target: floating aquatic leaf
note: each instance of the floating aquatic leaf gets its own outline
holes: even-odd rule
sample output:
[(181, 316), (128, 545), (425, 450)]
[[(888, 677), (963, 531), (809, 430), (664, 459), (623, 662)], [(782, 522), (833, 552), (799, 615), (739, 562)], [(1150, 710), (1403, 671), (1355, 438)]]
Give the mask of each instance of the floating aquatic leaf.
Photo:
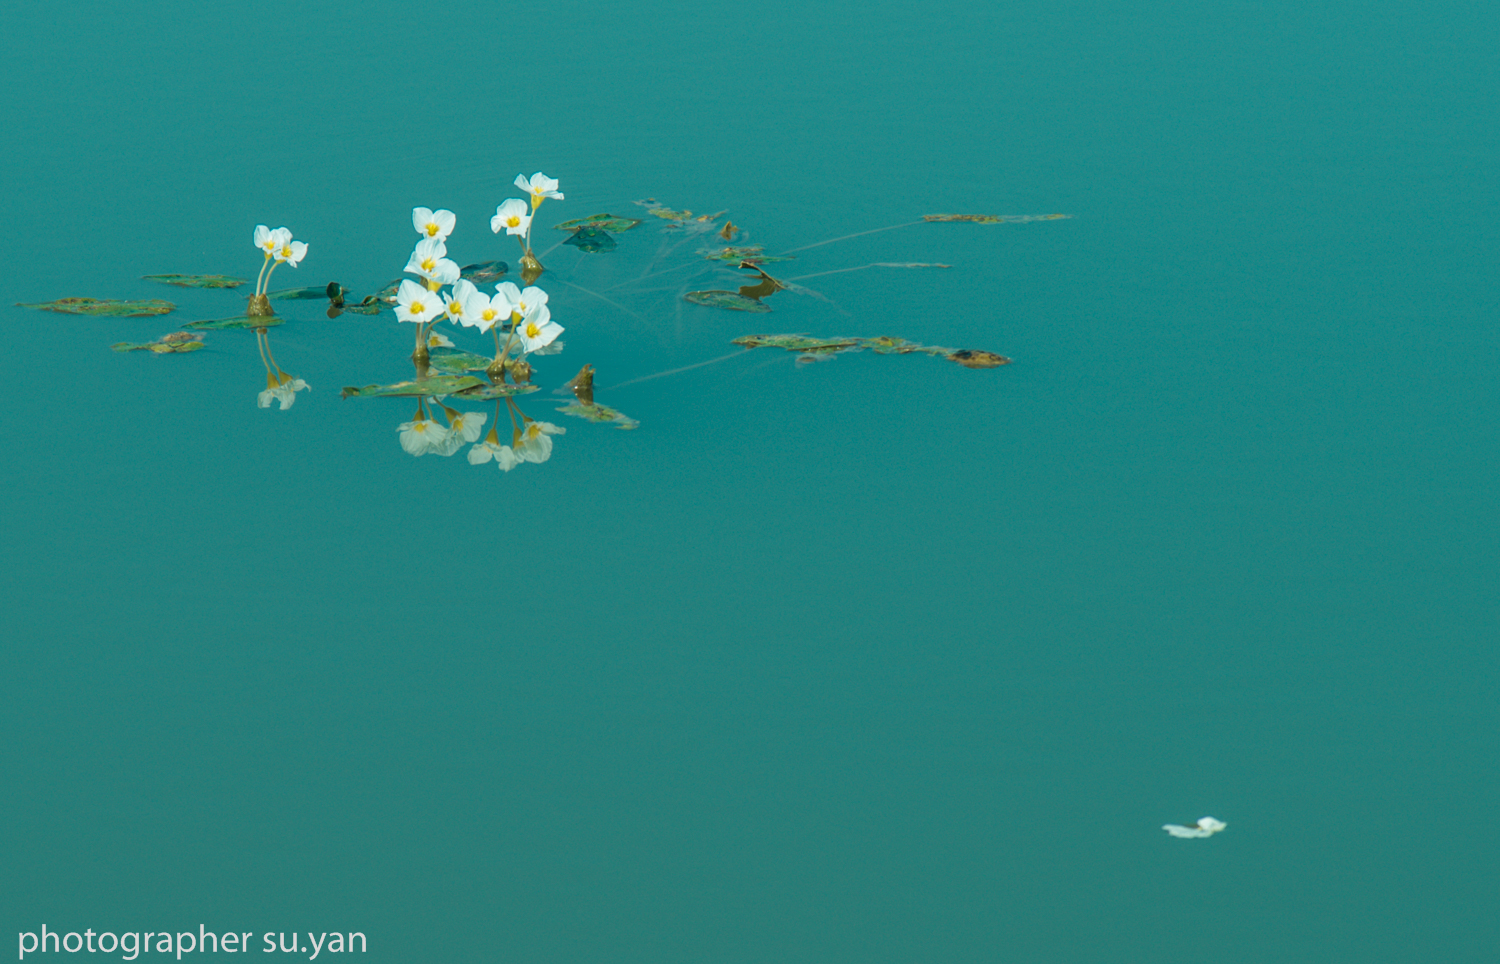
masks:
[(132, 300), (102, 299), (73, 297), (59, 299), (49, 303), (21, 304), (16, 306), (61, 313), (113, 317), (142, 317), (163, 315), (175, 309), (175, 304), (159, 299)]
[(127, 352), (144, 350), (159, 354), (192, 352), (204, 348), (204, 343), (188, 332), (175, 332), (163, 336), (155, 341), (146, 343), (118, 343), (110, 347), (117, 352)]
[(247, 283), (246, 279), (237, 278), (223, 275), (197, 275), (163, 274), (164, 275), (143, 276), (143, 280), (149, 280), (168, 285), (187, 288), (234, 288)]
[(429, 357), (429, 365), (433, 368), (452, 374), (460, 374), (470, 371), (484, 371), (493, 360), (473, 353), (453, 348), (438, 347), (430, 350)]
[(613, 424), (617, 429), (628, 430), (638, 428), (640, 423), (618, 411), (603, 405), (578, 401), (555, 410), (560, 413), (581, 418), (597, 423)]
[(388, 283), (375, 293), (374, 297), (380, 301), (388, 305), (394, 305), (396, 301), (402, 279), (396, 279)]
[(490, 400), (532, 393), (539, 390), (539, 386), (528, 384), (502, 384), (483, 385), (471, 388), (455, 393), (454, 397), (471, 400)]
[(329, 285), (284, 289), (266, 294), (270, 300), (327, 300), (329, 296)]
[(688, 291), (684, 296), (685, 300), (695, 304), (731, 310), (763, 313), (773, 310), (756, 298), (747, 297), (736, 292), (722, 290)]
[(1062, 214), (1032, 215), (984, 215), (962, 214), (934, 214), (922, 216), (924, 221), (933, 222), (967, 222), (987, 224), (1004, 223), (1020, 223), (1072, 218), (1074, 215)]
[(460, 277), (477, 284), (482, 284), (497, 281), (507, 273), (508, 269), (507, 263), (503, 261), (492, 261), (468, 265), (460, 269)]
[(581, 218), (570, 220), (554, 226), (556, 230), (572, 231), (582, 227), (594, 227), (604, 230), (618, 233), (630, 230), (641, 223), (640, 219), (636, 219), (616, 216), (611, 214), (603, 213)]
[(215, 330), (256, 329), (274, 327), (283, 324), (283, 319), (276, 315), (262, 316), (242, 316), (221, 319), (198, 321), (185, 324), (183, 328), (193, 330)]
[(408, 397), (450, 395), (485, 384), (477, 377), (446, 374), (433, 376), (418, 380), (410, 380), (387, 385), (370, 385), (362, 387), (344, 387), (340, 397)]
[(680, 222), (686, 221), (692, 217), (692, 213), (689, 209), (679, 212), (664, 206), (655, 206), (648, 208), (648, 213), (653, 216), (666, 220)]
[(794, 256), (768, 256), (763, 253), (763, 246), (756, 245), (740, 247), (725, 247), (718, 249), (700, 251), (707, 260), (741, 263), (756, 264), (795, 260)]
[(602, 253), (613, 251), (617, 246), (615, 239), (603, 229), (591, 226), (585, 226), (577, 229), (562, 243), (576, 246), (582, 251), (590, 253)]
[(800, 335), (785, 334), (781, 335), (751, 335), (734, 339), (732, 343), (748, 348), (768, 347), (779, 348), (809, 356), (824, 356), (847, 352), (870, 351), (881, 354), (924, 354), (944, 358), (968, 368), (993, 368), (1011, 363), (1009, 358), (991, 352), (976, 350), (957, 350), (936, 346), (929, 346), (890, 336), (870, 338), (840, 338), (818, 339)]

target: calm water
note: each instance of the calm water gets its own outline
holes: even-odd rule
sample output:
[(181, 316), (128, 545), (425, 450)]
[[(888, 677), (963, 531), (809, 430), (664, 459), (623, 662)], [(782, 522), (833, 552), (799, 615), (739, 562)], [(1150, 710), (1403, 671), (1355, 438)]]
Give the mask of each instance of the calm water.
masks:
[[(1488, 5), (970, 4), (550, 5), (531, 21), (488, 5), (46, 4), (8, 11), (3, 212), (15, 238), (2, 294), (12, 342), (3, 462), (6, 642), (0, 653), (0, 919), (4, 931), (363, 931), (377, 961), (1069, 962), (1494, 961), (1497, 947), (1496, 460), (1496, 14)], [(684, 304), (682, 291), (738, 283), (702, 268), (638, 282), (661, 250), (657, 222), (622, 235), (612, 255), (555, 250), (543, 279), (568, 349), (541, 361), (527, 413), (567, 425), (550, 462), (510, 472), (400, 450), (407, 400), (339, 399), (338, 388), (404, 377), (411, 327), (295, 304), (271, 336), (281, 366), (312, 384), (288, 412), (254, 407), (264, 376), (249, 333), (218, 332), (193, 356), (114, 355), (107, 346), (235, 312), (237, 294), (153, 287), (144, 273), (255, 271), (254, 224), (290, 225), (311, 251), (272, 285), (341, 283), (364, 293), (401, 273), (416, 204), (457, 212), (450, 250), (463, 263), (516, 254), (486, 223), (518, 171), (559, 177), (567, 199), (542, 208), (539, 250), (563, 237), (549, 225), (650, 197), (743, 224), (747, 241), (783, 251), (940, 212), (1076, 215), (1033, 225), (922, 224), (806, 249), (777, 271), (792, 278), (877, 262), (942, 262), (953, 268), (825, 274), (752, 316)], [(554, 389), (588, 361), (604, 388), (728, 354), (732, 337), (764, 331), (881, 336), (1006, 353), (1014, 366), (972, 372), (936, 359), (855, 354), (808, 366), (766, 348), (599, 395), (643, 424), (629, 433), (556, 415)], [(68, 296), (173, 298), (182, 310), (160, 319), (80, 319), (8, 306)], [(1158, 828), (1210, 813), (1230, 826), (1212, 840), (1172, 840)], [(657, 267), (691, 262), (692, 241)]]

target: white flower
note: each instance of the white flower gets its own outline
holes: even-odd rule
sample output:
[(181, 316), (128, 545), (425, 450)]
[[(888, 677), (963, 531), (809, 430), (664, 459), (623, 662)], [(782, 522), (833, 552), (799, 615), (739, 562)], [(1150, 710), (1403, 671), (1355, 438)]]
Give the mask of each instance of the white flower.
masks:
[(278, 379), (274, 376), (268, 374), (267, 381), (268, 389), (258, 394), (257, 403), (259, 408), (268, 408), (272, 400), (278, 401), (281, 411), (290, 408), (295, 401), (295, 393), (304, 390), (310, 390), (310, 386), (302, 379), (289, 376), (283, 381)]
[(502, 295), (498, 294), (492, 297), (487, 297), (481, 292), (477, 292), (472, 310), (473, 323), (482, 332), (489, 330), (497, 324), (502, 324), (510, 319), (512, 310), (510, 302)]
[(290, 242), (292, 238), (291, 232), (283, 226), (273, 231), (265, 225), (257, 225), (254, 232), (254, 243), (259, 248), (269, 257), (274, 257), (277, 251), (282, 245)]
[(498, 234), (503, 229), (510, 235), (525, 235), (532, 219), (525, 200), (511, 198), (497, 206), (497, 211), (491, 222), (492, 231)]
[(294, 269), (305, 256), (308, 247), (306, 243), (298, 241), (288, 240), (278, 248), (274, 255), (276, 261), (289, 263)]
[(448, 436), (448, 429), (429, 419), (418, 418), (397, 427), (400, 434), (400, 444), (405, 451), (414, 456), (420, 456), (442, 445)]
[(427, 347), (430, 349), (440, 347), (453, 347), (453, 342), (444, 335), (434, 330), (430, 332), (427, 338)]
[(519, 188), (529, 193), (533, 212), (547, 198), (563, 199), (564, 195), (556, 190), (559, 184), (557, 180), (546, 177), (542, 172), (537, 172), (528, 179), (523, 175), (518, 175), (514, 183)]
[(397, 294), (396, 313), (399, 322), (413, 322), (421, 324), (436, 320), (444, 315), (444, 307), (438, 296), (415, 282), (408, 280), (403, 280)]
[(490, 300), (481, 294), (472, 283), (464, 279), (460, 279), (453, 283), (452, 295), (444, 294), (445, 310), (450, 320), (456, 323), (472, 327), (479, 324), (479, 316), (484, 307), (488, 306)]
[(532, 305), (515, 329), (522, 339), (524, 352), (529, 353), (544, 347), (553, 342), (566, 329), (550, 320), (550, 310), (545, 303)]
[(546, 462), (551, 456), (553, 444), (550, 435), (565, 434), (565, 429), (548, 422), (529, 421), (519, 435), (514, 444), (515, 454), (522, 460), (535, 463)]
[(520, 291), (516, 304), (515, 310), (519, 315), (524, 316), (535, 307), (547, 305), (549, 298), (548, 294), (537, 286), (529, 286)]
[(440, 238), (431, 238), (418, 242), (404, 271), (416, 274), (438, 284), (451, 284), (460, 279), (460, 268), (456, 263), (446, 258), (446, 246)]
[(523, 313), (518, 310), (521, 299), (521, 291), (513, 282), (499, 282), (496, 286), (497, 293), (492, 303), (497, 309), (503, 308), (508, 318), (518, 321)]
[(433, 211), (424, 207), (413, 208), (413, 224), (418, 233), (426, 239), (445, 240), (455, 228), (456, 218), (453, 212), (446, 210)]
[(1190, 827), (1186, 826), (1169, 824), (1162, 828), (1174, 837), (1185, 838), (1197, 838), (1208, 837), (1225, 829), (1228, 825), (1214, 818), (1206, 816), (1198, 820), (1195, 826)]

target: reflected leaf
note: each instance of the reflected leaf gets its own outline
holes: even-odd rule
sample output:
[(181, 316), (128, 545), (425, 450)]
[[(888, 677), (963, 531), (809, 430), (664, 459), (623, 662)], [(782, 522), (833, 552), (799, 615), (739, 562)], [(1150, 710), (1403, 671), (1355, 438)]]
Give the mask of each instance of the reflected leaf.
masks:
[(271, 300), (329, 300), (329, 285), (285, 289), (267, 293), (266, 297)]
[(627, 218), (606, 213), (570, 220), (554, 226), (555, 230), (573, 231), (581, 227), (594, 227), (607, 231), (612, 231), (618, 233), (630, 230), (641, 223), (640, 219)]
[(701, 252), (707, 260), (739, 263), (756, 264), (795, 260), (794, 256), (768, 256), (763, 254), (763, 246), (755, 245), (740, 247), (725, 247), (714, 250), (706, 250)]
[(118, 343), (110, 347), (117, 352), (127, 352), (144, 350), (159, 354), (194, 352), (205, 347), (203, 342), (196, 339), (194, 335), (186, 332), (173, 332), (149, 343)]
[(1031, 215), (985, 215), (963, 214), (934, 214), (923, 216), (923, 220), (929, 222), (966, 222), (986, 224), (1005, 223), (1020, 223), (1073, 218), (1073, 215), (1063, 214)]
[(283, 324), (283, 319), (276, 315), (260, 316), (242, 316), (221, 319), (198, 321), (185, 324), (183, 328), (193, 330), (213, 330), (258, 329), (273, 327)]
[(508, 264), (503, 261), (491, 261), (468, 265), (460, 269), (460, 277), (477, 284), (483, 284), (497, 281), (508, 272)]
[(207, 289), (214, 288), (234, 288), (247, 283), (247, 280), (223, 275), (197, 275), (163, 274), (161, 275), (143, 276), (143, 280), (149, 280), (160, 283), (179, 287)]
[(947, 359), (968, 368), (978, 369), (999, 367), (1010, 363), (1010, 359), (992, 352), (977, 350), (956, 350), (944, 347), (924, 345), (894, 337), (855, 338), (847, 337), (820, 339), (791, 334), (776, 335), (751, 335), (734, 339), (732, 343), (748, 348), (771, 347), (798, 353), (810, 357), (821, 357), (847, 352), (870, 351), (880, 354), (924, 354)]
[(174, 310), (176, 306), (172, 303), (159, 299), (131, 300), (83, 298), (74, 297), (58, 299), (52, 302), (31, 304), (18, 303), (16, 306), (61, 313), (110, 317), (143, 317), (163, 315)]
[(457, 392), (454, 397), (470, 400), (490, 400), (528, 394), (539, 390), (539, 386), (528, 384), (510, 384), (499, 383), (478, 386)]
[(485, 384), (477, 377), (445, 374), (386, 385), (370, 385), (362, 387), (344, 387), (340, 397), (409, 397), (450, 395)]
[(471, 371), (483, 371), (492, 363), (493, 359), (455, 348), (437, 347), (429, 351), (429, 366), (441, 371), (453, 374), (460, 374)]
[(564, 240), (564, 244), (572, 245), (587, 253), (602, 253), (613, 251), (617, 246), (615, 239), (603, 229), (591, 226), (579, 227), (569, 238)]
[(747, 297), (736, 292), (722, 290), (688, 291), (684, 296), (685, 300), (695, 304), (730, 310), (762, 313), (771, 311), (770, 306), (766, 305), (756, 298)]
[(619, 429), (631, 430), (639, 427), (640, 422), (606, 406), (576, 401), (555, 410), (560, 413), (585, 419), (595, 423), (610, 424)]

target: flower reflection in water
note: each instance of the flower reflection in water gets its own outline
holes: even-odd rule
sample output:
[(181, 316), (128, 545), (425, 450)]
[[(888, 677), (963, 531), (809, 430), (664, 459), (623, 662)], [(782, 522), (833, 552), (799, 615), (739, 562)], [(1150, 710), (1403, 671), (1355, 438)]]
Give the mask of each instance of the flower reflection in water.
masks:
[(266, 368), (267, 388), (258, 394), (257, 402), (258, 408), (268, 408), (273, 400), (277, 401), (281, 410), (288, 409), (294, 404), (297, 391), (310, 390), (310, 386), (303, 380), (287, 374), (280, 369), (270, 350), (268, 333), (266, 328), (256, 328), (257, 341), (263, 362)]
[(422, 456), (431, 451), (440, 453), (449, 436), (449, 429), (429, 418), (422, 401), (419, 397), (417, 411), (412, 420), (398, 426), (400, 444), (405, 451), (414, 456)]

